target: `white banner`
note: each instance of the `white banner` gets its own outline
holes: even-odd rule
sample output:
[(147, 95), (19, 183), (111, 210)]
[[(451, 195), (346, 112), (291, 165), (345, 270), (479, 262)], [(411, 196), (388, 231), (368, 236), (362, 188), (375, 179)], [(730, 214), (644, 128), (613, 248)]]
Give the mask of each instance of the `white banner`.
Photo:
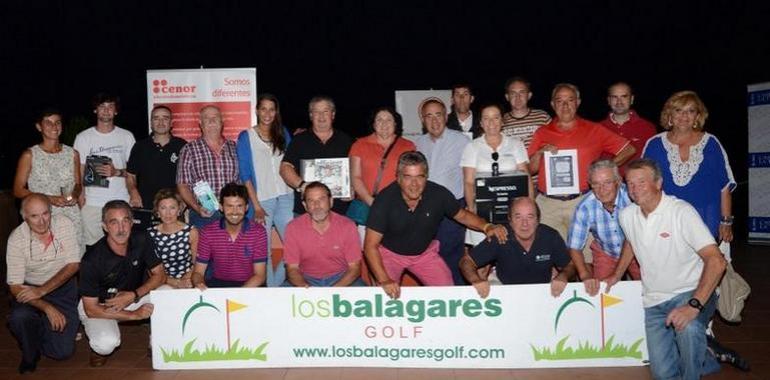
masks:
[(411, 90), (407, 91), (395, 91), (395, 100), (396, 110), (402, 115), (403, 121), (403, 137), (413, 140), (418, 136), (423, 134), (423, 129), (421, 119), (418, 108), (424, 100), (433, 97), (441, 99), (447, 108), (447, 115), (451, 110), (451, 90)]
[(770, 113), (770, 82), (748, 85), (748, 146), (749, 158), (748, 162), (749, 172), (749, 212), (748, 216), (749, 242), (770, 244), (770, 191), (770, 152)]
[(239, 132), (257, 123), (255, 110), (257, 94), (256, 68), (236, 68), (234, 69), (196, 69), (174, 70), (147, 70), (148, 127), (152, 108), (156, 105), (165, 105), (171, 109), (173, 115), (172, 134), (189, 141), (200, 137), (199, 120), (199, 111), (203, 106), (216, 105), (222, 113), (224, 124), (223, 136), (234, 141)]
[(620, 282), (610, 293), (590, 297), (584, 292), (582, 283), (571, 283), (559, 298), (551, 297), (548, 285), (493, 286), (488, 299), (479, 298), (473, 287), (404, 287), (400, 300), (391, 300), (378, 288), (306, 288), (178, 290), (154, 291), (151, 296), (155, 308), (152, 317), (153, 367), (157, 369), (304, 367), (422, 367), (445, 368), (531, 368), (609, 366), (641, 366), (647, 357), (640, 282)]

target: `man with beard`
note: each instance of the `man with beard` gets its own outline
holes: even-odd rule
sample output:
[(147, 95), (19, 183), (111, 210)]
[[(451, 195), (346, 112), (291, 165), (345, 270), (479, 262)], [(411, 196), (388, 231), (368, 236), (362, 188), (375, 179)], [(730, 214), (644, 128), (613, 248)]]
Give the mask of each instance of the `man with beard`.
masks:
[(303, 195), (303, 204), (307, 213), (292, 220), (287, 226), (284, 247), (284, 259), (286, 263), (288, 282), (296, 287), (322, 286), (360, 286), (364, 285), (360, 277), (362, 254), (360, 240), (355, 223), (346, 217), (332, 211), (333, 200), (330, 189), (321, 182), (311, 182), (305, 188)]
[(114, 200), (106, 203), (102, 211), (102, 223), (106, 235), (90, 248), (82, 258), (80, 270), (80, 287), (81, 301), (77, 309), (91, 348), (90, 365), (94, 367), (104, 366), (108, 357), (121, 343), (118, 322), (143, 320), (149, 318), (153, 310), (149, 295), (150, 291), (163, 286), (166, 276), (161, 260), (154, 252), (153, 245), (144, 233), (131, 235), (133, 219), (129, 204), (121, 200)]
[[(211, 223), (202, 229), (200, 234), (194, 272), (192, 276), (192, 285), (204, 291), (208, 287), (258, 287), (264, 284), (266, 276), (267, 244), (266, 230), (264, 226), (254, 222), (245, 217), (248, 206), (248, 195), (246, 186), (230, 183), (223, 187), (220, 193), (220, 200), (223, 216), (219, 222)], [(209, 264), (214, 264), (212, 277), (204, 280), (204, 275)]]

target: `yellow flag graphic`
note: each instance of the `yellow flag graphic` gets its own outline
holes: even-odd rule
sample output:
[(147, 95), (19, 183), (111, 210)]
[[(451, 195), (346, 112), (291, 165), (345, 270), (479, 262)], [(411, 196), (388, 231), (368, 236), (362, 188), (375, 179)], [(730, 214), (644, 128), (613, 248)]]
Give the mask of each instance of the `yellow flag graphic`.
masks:
[(609, 307), (622, 302), (622, 299), (608, 295), (604, 293), (602, 293), (602, 302), (604, 306), (605, 307)]
[(228, 314), (232, 312), (234, 312), (247, 307), (247, 305), (241, 304), (236, 302), (229, 299), (227, 299), (227, 312)]

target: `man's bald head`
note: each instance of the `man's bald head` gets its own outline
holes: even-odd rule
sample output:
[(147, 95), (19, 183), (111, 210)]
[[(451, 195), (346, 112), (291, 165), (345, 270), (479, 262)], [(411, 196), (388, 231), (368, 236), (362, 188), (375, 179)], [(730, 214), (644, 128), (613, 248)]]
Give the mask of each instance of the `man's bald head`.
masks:
[(22, 218), (26, 218), (26, 213), (28, 215), (29, 209), (36, 208), (36, 206), (45, 207), (49, 212), (51, 209), (51, 205), (48, 199), (45, 195), (38, 193), (31, 193), (21, 200), (21, 214)]

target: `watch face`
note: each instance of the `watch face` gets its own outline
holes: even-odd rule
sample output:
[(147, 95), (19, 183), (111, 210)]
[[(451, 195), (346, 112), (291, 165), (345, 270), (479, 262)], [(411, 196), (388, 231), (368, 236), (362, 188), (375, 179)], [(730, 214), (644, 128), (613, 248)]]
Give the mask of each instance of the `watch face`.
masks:
[(699, 310), (702, 310), (703, 307), (699, 300), (695, 299), (697, 298), (693, 298), (688, 301), (689, 306), (693, 307)]

